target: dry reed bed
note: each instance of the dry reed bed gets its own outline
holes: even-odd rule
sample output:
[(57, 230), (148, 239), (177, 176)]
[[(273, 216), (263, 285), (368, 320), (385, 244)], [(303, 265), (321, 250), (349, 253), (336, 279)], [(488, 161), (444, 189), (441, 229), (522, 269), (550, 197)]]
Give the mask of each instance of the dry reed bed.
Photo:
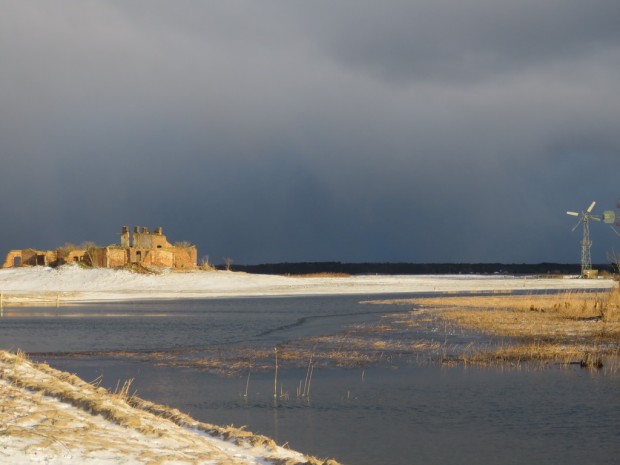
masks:
[(578, 363), (583, 366), (602, 367), (604, 357), (617, 360), (620, 350), (620, 290), (616, 289), (605, 293), (571, 292), (558, 294), (469, 296), (394, 300), (389, 303), (416, 305), (411, 315), (418, 314), (418, 318), (407, 319), (399, 317), (398, 324), (415, 326), (420, 324), (420, 313), (434, 316), (449, 324), (501, 338), (505, 342), (499, 347), (491, 350), (473, 348), (448, 361), (478, 364), (531, 361), (553, 361), (561, 363)]
[[(324, 461), (313, 457), (305, 456), (303, 461), (278, 456), (276, 444), (269, 438), (251, 433), (239, 428), (218, 426), (200, 422), (177, 410), (141, 399), (130, 394), (131, 382), (127, 382), (114, 393), (82, 380), (74, 375), (56, 370), (45, 364), (33, 364), (20, 353), (16, 354), (0, 351), (0, 378), (6, 384), (0, 384), (5, 406), (11, 400), (25, 398), (28, 412), (28, 422), (23, 425), (13, 424), (16, 420), (4, 419), (0, 428), (0, 436), (13, 436), (18, 441), (25, 436), (42, 438), (37, 447), (59, 444), (70, 455), (71, 447), (83, 448), (84, 444), (98, 443), (92, 453), (109, 448), (129, 455), (136, 444), (118, 444), (118, 440), (107, 444), (105, 432), (83, 420), (91, 416), (100, 415), (112, 424), (127, 428), (127, 441), (132, 439), (132, 431), (151, 437), (153, 441), (174, 435), (174, 440), (181, 445), (175, 452), (174, 463), (188, 463), (197, 464), (206, 461), (232, 465), (239, 463), (233, 456), (203, 441), (192, 430), (229, 441), (241, 447), (259, 447), (265, 450), (265, 459), (271, 463), (285, 465), (338, 465), (333, 459)], [(45, 404), (48, 411), (39, 412), (44, 398), (53, 398), (83, 411), (82, 417), (64, 419), (67, 413), (57, 407), (52, 411), (49, 402)], [(139, 452), (145, 463), (161, 463), (161, 457), (154, 451), (151, 457), (147, 450)], [(0, 411), (0, 418), (12, 413), (9, 407)], [(38, 395), (37, 405), (31, 395)], [(175, 429), (171, 426), (183, 427)]]
[[(349, 368), (366, 367), (373, 363), (389, 361), (404, 354), (416, 354), (418, 361), (420, 354), (440, 351), (443, 343), (431, 338), (402, 338), (402, 323), (391, 321), (389, 316), (380, 323), (352, 324), (347, 331), (330, 335), (290, 340), (277, 344), (279, 369), (293, 369), (306, 368), (311, 360), (314, 368), (330, 367)], [(146, 353), (140, 352), (84, 352), (71, 354), (72, 357), (99, 357), (128, 358), (150, 363), (156, 366), (197, 369), (225, 376), (244, 376), (248, 373), (272, 372), (275, 366), (274, 347), (228, 347), (224, 349), (218, 348), (207, 348), (194, 351), (171, 351)], [(422, 321), (418, 312), (416, 318), (405, 321), (409, 328), (417, 322), (421, 327), (437, 320), (436, 315)], [(53, 357), (55, 354), (38, 353), (30, 355), (38, 357)], [(391, 337), (390, 332), (400, 332)]]
[[(324, 337), (302, 339), (278, 344), (278, 361), (281, 369), (305, 368), (311, 359), (315, 368), (331, 366), (347, 368), (365, 366), (379, 359), (379, 350), (387, 350), (385, 341), (356, 341), (355, 338), (337, 335)], [(156, 365), (198, 369), (226, 376), (239, 376), (249, 372), (269, 372), (274, 370), (275, 360), (273, 348), (265, 349), (231, 348), (225, 351), (214, 350), (195, 359), (182, 355), (178, 356), (168, 353), (152, 353), (147, 355), (149, 361)], [(368, 353), (369, 349), (374, 349), (374, 353)], [(135, 356), (144, 357), (143, 353)]]
[[(398, 352), (427, 349), (438, 344), (432, 341), (416, 341), (412, 343), (404, 341), (386, 339), (381, 335), (376, 337), (369, 333), (369, 328), (362, 328), (358, 331), (353, 328), (350, 332), (341, 333), (333, 335), (296, 339), (283, 342), (277, 345), (279, 365), (281, 369), (306, 368), (310, 360), (315, 368), (328, 367), (355, 368), (367, 366), (384, 358), (384, 353)], [(264, 348), (250, 347), (252, 348), (237, 347), (222, 349), (205, 349), (193, 356), (191, 352), (186, 351), (178, 353), (172, 352), (134, 353), (116, 353), (94, 354), (119, 357), (138, 358), (160, 366), (170, 366), (203, 370), (225, 376), (241, 376), (249, 372), (270, 372), (274, 370), (275, 360), (273, 347)], [(73, 356), (92, 356), (93, 354), (84, 353)], [(35, 354), (40, 356), (45, 354)]]

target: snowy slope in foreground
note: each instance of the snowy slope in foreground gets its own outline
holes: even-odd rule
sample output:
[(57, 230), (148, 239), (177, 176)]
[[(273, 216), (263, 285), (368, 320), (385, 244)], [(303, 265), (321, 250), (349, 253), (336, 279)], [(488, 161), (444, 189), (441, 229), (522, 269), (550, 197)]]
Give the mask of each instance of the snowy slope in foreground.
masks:
[(3, 407), (0, 411), (1, 438), (0, 445), (0, 464), (38, 464), (57, 465), (72, 464), (95, 465), (132, 465), (161, 464), (175, 465), (214, 464), (245, 465), (292, 464), (339, 465), (334, 461), (315, 460), (300, 453), (277, 446), (272, 440), (233, 428), (225, 428), (199, 422), (176, 410), (150, 403), (134, 396), (114, 395), (71, 374), (58, 371), (46, 365), (38, 365), (15, 355), (0, 350), (0, 395), (3, 400)]
[(4, 303), (34, 303), (44, 301), (83, 301), (216, 297), (354, 294), (373, 294), (392, 293), (513, 290), (594, 289), (608, 289), (618, 284), (611, 280), (554, 279), (527, 277), (461, 275), (392, 276), (312, 277), (292, 277), (248, 274), (244, 273), (219, 271), (167, 272), (157, 275), (140, 274), (123, 270), (101, 269), (84, 269), (74, 265), (55, 269), (44, 267), (0, 269), (0, 290)]

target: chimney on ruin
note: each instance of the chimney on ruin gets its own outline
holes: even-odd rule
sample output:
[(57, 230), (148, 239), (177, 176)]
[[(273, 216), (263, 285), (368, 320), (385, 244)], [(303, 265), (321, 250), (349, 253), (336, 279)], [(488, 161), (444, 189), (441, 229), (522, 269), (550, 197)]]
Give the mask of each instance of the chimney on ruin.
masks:
[(129, 230), (128, 226), (124, 226), (123, 225), (120, 239), (120, 243), (121, 247), (127, 248), (130, 247), (130, 239)]
[(135, 226), (134, 228), (132, 240), (132, 247), (137, 247), (140, 242), (140, 236), (141, 238), (140, 231), (140, 226)]

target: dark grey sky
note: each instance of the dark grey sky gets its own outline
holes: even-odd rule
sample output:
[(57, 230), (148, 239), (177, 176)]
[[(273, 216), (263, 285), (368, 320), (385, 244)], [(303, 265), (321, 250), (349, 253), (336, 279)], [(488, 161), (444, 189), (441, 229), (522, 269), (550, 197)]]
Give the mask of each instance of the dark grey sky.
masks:
[[(163, 226), (170, 239), (191, 241), (216, 264), (229, 256), (237, 263), (296, 261), (579, 262), (580, 231), (570, 232), (575, 220), (564, 211), (584, 209), (595, 199), (597, 212), (614, 207), (620, 196), (620, 3), (616, 0), (423, 0), (351, 1), (57, 0), (0, 0), (0, 253), (23, 247), (54, 248), (66, 242), (93, 240), (102, 245), (117, 242), (121, 225)], [(620, 239), (605, 225), (592, 225), (593, 261), (604, 262), (612, 250), (620, 251)]]

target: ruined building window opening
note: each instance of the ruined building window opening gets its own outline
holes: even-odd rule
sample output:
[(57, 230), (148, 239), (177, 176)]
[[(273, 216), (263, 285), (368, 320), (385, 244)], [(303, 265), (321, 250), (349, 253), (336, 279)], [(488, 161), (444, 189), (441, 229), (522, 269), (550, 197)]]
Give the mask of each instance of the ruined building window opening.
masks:
[(78, 256), (74, 256), (73, 259), (74, 262), (78, 262), (80, 261), (80, 257)]
[(158, 245), (157, 248), (160, 249), (163, 247), (160, 245)]
[(45, 266), (45, 256), (43, 255), (37, 255), (36, 258), (36, 265), (39, 266)]
[(13, 260), (13, 265), (14, 267), (18, 267), (22, 265), (22, 260), (20, 256), (15, 256)]

